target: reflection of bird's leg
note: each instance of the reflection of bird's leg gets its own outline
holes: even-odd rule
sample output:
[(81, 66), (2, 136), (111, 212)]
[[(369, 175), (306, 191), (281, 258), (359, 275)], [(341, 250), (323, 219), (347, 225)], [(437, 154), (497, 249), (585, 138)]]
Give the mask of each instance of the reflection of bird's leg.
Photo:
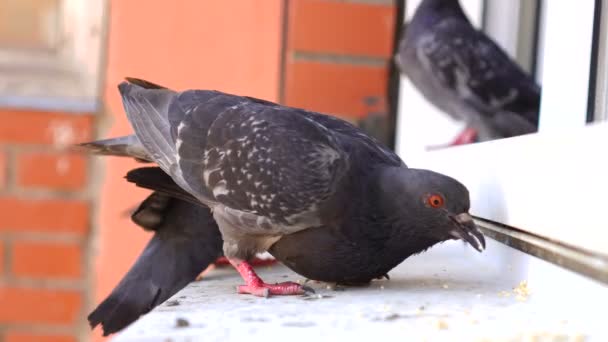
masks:
[(287, 282), (272, 284), (265, 283), (256, 273), (252, 266), (246, 261), (238, 259), (229, 259), (229, 261), (237, 270), (247, 285), (241, 285), (237, 287), (237, 292), (243, 294), (250, 294), (262, 297), (267, 297), (270, 295), (293, 295), (304, 294), (308, 292), (315, 292), (311, 289), (294, 282)]
[(462, 131), (450, 145), (451, 146), (461, 145), (473, 143), (476, 141), (477, 136), (477, 132), (475, 129), (471, 128), (466, 128), (466, 129)]
[(477, 138), (477, 131), (472, 128), (466, 128), (454, 139), (452, 143), (447, 144), (427, 146), (426, 149), (428, 151), (436, 150), (448, 147), (468, 144), (476, 142)]

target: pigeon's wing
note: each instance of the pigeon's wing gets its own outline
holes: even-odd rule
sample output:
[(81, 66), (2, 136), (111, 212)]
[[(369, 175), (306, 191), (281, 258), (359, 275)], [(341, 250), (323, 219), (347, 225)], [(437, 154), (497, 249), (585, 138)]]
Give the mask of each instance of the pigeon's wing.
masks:
[(536, 125), (538, 121), (538, 110), (540, 103), (540, 89), (533, 79), (527, 74), (498, 46), (482, 32), (475, 30), (469, 23), (456, 19), (447, 19), (432, 30), (422, 35), (419, 39), (417, 45), (417, 57), (424, 68), (436, 84), (454, 91), (462, 100), (471, 104), (479, 112), (488, 115), (501, 111), (516, 113)]
[(368, 164), (373, 164), (377, 163), (395, 166), (406, 166), (396, 153), (385, 146), (376, 139), (368, 135), (361, 129), (348, 122), (332, 116), (304, 110), (299, 110), (301, 114), (322, 125), (333, 132), (338, 136), (342, 137), (342, 139), (337, 139), (338, 143), (348, 145), (341, 148), (348, 149), (348, 146), (354, 147), (360, 152), (366, 153), (364, 158)]
[[(125, 111), (138, 139), (148, 152), (151, 159), (155, 162), (182, 188), (206, 204), (214, 204), (213, 195), (203, 184), (197, 173), (200, 169), (206, 143), (206, 138), (211, 125), (224, 110), (239, 103), (237, 96), (230, 97), (216, 91), (187, 91), (179, 93), (143, 80), (129, 78), (118, 86), (122, 98)], [(199, 111), (204, 104), (205, 112)], [(188, 129), (184, 130), (187, 124)]]
[(348, 155), (342, 150), (336, 133), (295, 109), (280, 106), (270, 102), (211, 91), (194, 90), (178, 93), (165, 89), (148, 89), (126, 82), (119, 86), (128, 116), (140, 141), (163, 170), (172, 176), (177, 184), (205, 203), (222, 206), (221, 215), (236, 227), (248, 227), (250, 233), (280, 234), (318, 224), (320, 220), (318, 206), (336, 191), (349, 165)]
[[(349, 165), (348, 155), (342, 150), (336, 134), (323, 125), (291, 108), (256, 102), (245, 102), (223, 112), (210, 127), (201, 164), (202, 172), (198, 171), (198, 179), (202, 178), (206, 187), (211, 190), (214, 198), (225, 207), (224, 215), (234, 226), (245, 227), (252, 233), (285, 233), (320, 224), (319, 206), (337, 191), (343, 175), (347, 172)], [(178, 139), (187, 139), (190, 129), (187, 123)], [(193, 146), (184, 140), (181, 146)]]
[(133, 216), (133, 220), (139, 225), (156, 232), (135, 263), (106, 299), (88, 316), (89, 323), (94, 327), (101, 323), (105, 336), (121, 330), (158, 305), (162, 303), (195, 279), (197, 275), (220, 256), (222, 252), (222, 241), (218, 227), (209, 209), (163, 195), (155, 192), (150, 195), (140, 206)]

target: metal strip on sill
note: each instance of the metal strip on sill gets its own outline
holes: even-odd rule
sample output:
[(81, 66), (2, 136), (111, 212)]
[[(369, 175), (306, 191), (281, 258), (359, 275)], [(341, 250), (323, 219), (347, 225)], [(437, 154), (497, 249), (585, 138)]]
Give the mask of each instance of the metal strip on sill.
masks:
[(596, 254), (541, 237), (490, 221), (476, 217), (475, 222), (485, 235), (506, 245), (564, 268), (608, 285), (608, 256)]

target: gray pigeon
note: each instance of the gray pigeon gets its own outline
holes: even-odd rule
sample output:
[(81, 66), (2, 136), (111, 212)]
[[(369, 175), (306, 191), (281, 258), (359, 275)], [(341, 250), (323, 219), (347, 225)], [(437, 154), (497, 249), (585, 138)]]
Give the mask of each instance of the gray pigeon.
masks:
[(399, 157), (351, 124), (333, 117), (300, 109), (281, 106), (272, 102), (214, 91), (194, 90), (178, 92), (142, 80), (129, 79), (118, 85), (127, 115), (135, 131), (132, 141), (128, 149), (137, 151), (139, 159), (154, 161), (174, 182), (128, 175), (129, 181), (197, 205), (209, 207), (221, 233), (224, 254), (241, 275), (246, 284), (238, 287), (238, 292), (261, 296), (305, 293), (306, 288), (294, 282), (267, 284), (258, 277), (248, 261), (255, 253), (267, 251), (296, 272), (310, 279), (332, 282), (360, 283), (383, 276), (409, 256), (423, 251), (440, 242), (451, 239), (462, 239), (479, 251), (485, 249), (485, 240), (469, 214), (469, 193), (463, 185), (450, 177), (427, 170), (407, 168)]
[(455, 119), (466, 123), (467, 129), (451, 144), (454, 145), (510, 137), (537, 131), (541, 90), (532, 78), (496, 44), (482, 32), (475, 29), (470, 23), (457, 0), (424, 0), (419, 6), (410, 22), (403, 27), (405, 31), (395, 59), (402, 73), (406, 75), (427, 100)]

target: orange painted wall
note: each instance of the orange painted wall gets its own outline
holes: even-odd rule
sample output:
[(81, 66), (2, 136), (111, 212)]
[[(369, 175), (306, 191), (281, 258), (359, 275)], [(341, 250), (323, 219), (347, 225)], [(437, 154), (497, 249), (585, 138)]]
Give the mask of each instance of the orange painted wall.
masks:
[[(173, 88), (210, 88), (277, 101), (279, 92), (282, 18), (282, 0), (225, 0), (219, 1), (177, 0), (139, 1), (111, 0), (109, 31), (109, 51), (105, 89), (105, 101), (110, 121), (109, 130), (102, 132), (103, 137), (108, 137), (129, 134), (131, 129), (124, 115), (116, 87), (124, 76), (140, 77)], [(146, 192), (126, 183), (123, 178), (126, 172), (136, 165), (133, 161), (109, 158), (103, 161), (103, 182), (97, 224), (99, 229), (95, 256), (96, 272), (94, 305), (100, 302), (111, 290), (128, 269), (147, 241), (148, 235), (131, 223), (125, 210), (134, 206), (146, 196)], [(96, 340), (101, 340), (99, 329), (95, 332)]]

